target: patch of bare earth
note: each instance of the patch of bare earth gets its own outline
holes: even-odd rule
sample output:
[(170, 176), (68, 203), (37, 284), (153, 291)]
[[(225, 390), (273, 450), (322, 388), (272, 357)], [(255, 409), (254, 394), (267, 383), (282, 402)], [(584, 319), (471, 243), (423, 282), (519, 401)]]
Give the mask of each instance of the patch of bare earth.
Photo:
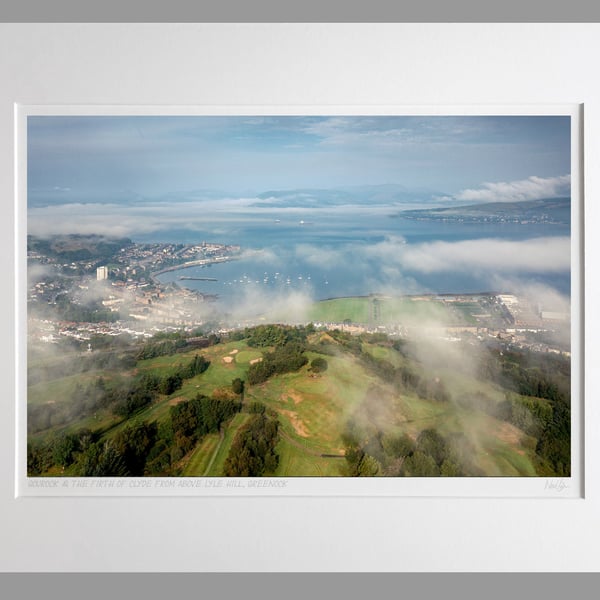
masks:
[(296, 405), (300, 404), (305, 398), (298, 392), (293, 390), (289, 390), (281, 395), (280, 399), (285, 402), (291, 399), (294, 403)]
[(296, 433), (300, 436), (306, 438), (310, 436), (303, 422), (294, 411), (284, 410), (280, 410), (279, 412), (286, 416), (289, 420)]
[(329, 334), (325, 333), (320, 336), (320, 341), (337, 345), (339, 345), (339, 342)]
[(522, 436), (522, 431), (517, 428), (509, 423), (504, 422), (499, 424), (495, 431), (495, 434), (498, 439), (506, 443), (516, 446), (520, 444)]
[(169, 400), (169, 405), (172, 406), (176, 405), (187, 400), (185, 397), (176, 397)]

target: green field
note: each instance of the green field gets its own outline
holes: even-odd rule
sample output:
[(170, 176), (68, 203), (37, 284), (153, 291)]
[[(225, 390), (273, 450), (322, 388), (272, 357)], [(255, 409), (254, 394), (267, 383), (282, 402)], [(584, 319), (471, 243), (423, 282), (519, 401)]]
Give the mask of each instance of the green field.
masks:
[(277, 449), (279, 456), (279, 465), (275, 475), (285, 477), (319, 477), (324, 476), (331, 477), (342, 476), (345, 463), (344, 459), (329, 458), (331, 457), (324, 458), (317, 454), (311, 453), (294, 445), (287, 437), (281, 437)]
[(185, 476), (205, 476), (207, 469), (214, 454), (219, 447), (221, 439), (219, 433), (215, 433), (206, 435), (200, 444), (195, 448), (187, 462), (182, 474)]
[(371, 319), (372, 303), (369, 298), (358, 297), (354, 298), (342, 298), (322, 301), (314, 304), (309, 310), (308, 319), (314, 321), (342, 323), (346, 321), (354, 323), (368, 323)]
[(358, 297), (339, 298), (321, 301), (311, 306), (308, 313), (308, 318), (314, 322), (376, 324), (384, 325), (395, 324), (410, 326), (433, 324), (441, 324), (451, 326), (475, 324), (468, 307), (464, 307), (460, 310), (455, 309), (450, 305), (436, 299), (427, 297), (423, 298), (376, 296)]

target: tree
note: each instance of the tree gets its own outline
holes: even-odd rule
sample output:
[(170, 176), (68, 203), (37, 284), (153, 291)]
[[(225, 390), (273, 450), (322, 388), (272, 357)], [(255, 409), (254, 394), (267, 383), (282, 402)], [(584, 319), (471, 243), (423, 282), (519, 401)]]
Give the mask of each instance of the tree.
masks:
[(235, 378), (232, 382), (232, 390), (235, 394), (243, 396), (244, 390), (244, 381), (239, 378)]
[(36, 476), (48, 470), (52, 465), (52, 457), (51, 448), (46, 444), (33, 444), (29, 442), (27, 444), (27, 472), (28, 476)]
[(440, 472), (434, 460), (431, 456), (425, 454), (417, 449), (410, 457), (406, 458), (403, 467), (403, 473), (408, 476), (416, 476), (414, 477), (425, 476), (430, 477), (435, 476), (439, 476)]
[(455, 477), (460, 476), (460, 469), (458, 465), (454, 461), (447, 459), (445, 459), (442, 464), (440, 468), (440, 472), (441, 476), (450, 477)]
[(178, 374), (172, 374), (166, 376), (162, 379), (160, 383), (159, 388), (160, 393), (165, 395), (169, 395), (181, 387), (182, 383), (182, 377)]
[(51, 442), (52, 452), (52, 457), (54, 464), (64, 467), (70, 466), (74, 459), (74, 453), (78, 450), (79, 444), (78, 436), (74, 434), (61, 434)]
[(278, 457), (275, 451), (275, 447), (279, 439), (278, 432), (279, 423), (277, 419), (271, 418), (264, 414), (255, 414), (248, 423), (239, 430), (235, 437), (224, 466), (224, 475), (229, 476), (239, 476), (244, 477), (259, 476), (274, 472), (278, 464)]
[(266, 408), (265, 404), (262, 403), (257, 401), (254, 401), (249, 404), (248, 409), (249, 413), (252, 414), (263, 414), (266, 412)]
[(310, 367), (311, 371), (315, 373), (321, 373), (327, 370), (328, 366), (327, 360), (322, 357), (315, 357), (311, 362)]
[(440, 435), (436, 429), (430, 428), (422, 431), (417, 438), (417, 450), (426, 455), (430, 456), (434, 461), (437, 466), (441, 465), (447, 456), (448, 452), (447, 446), (444, 438)]
[(365, 454), (360, 462), (358, 466), (358, 476), (363, 477), (372, 477), (377, 475), (381, 470), (381, 466), (379, 462), (371, 455)]
[(88, 477), (117, 477), (130, 475), (124, 462), (122, 457), (117, 450), (112, 442), (108, 441), (103, 444), (99, 443), (91, 444), (85, 453), (81, 456), (79, 471), (81, 476)]
[(402, 458), (410, 455), (415, 449), (415, 443), (409, 435), (405, 434), (397, 435), (389, 434), (385, 434), (382, 439), (382, 445), (386, 454), (396, 458)]
[(115, 448), (121, 456), (129, 473), (133, 476), (143, 476), (147, 457), (156, 440), (158, 431), (158, 427), (156, 422), (149, 423), (143, 422), (133, 425), (129, 425), (116, 435), (114, 441)]

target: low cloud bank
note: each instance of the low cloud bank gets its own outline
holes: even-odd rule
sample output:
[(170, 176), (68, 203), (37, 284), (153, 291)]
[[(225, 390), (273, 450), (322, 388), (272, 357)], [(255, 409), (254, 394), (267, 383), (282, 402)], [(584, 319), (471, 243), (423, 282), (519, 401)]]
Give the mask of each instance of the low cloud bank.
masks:
[(570, 238), (566, 236), (556, 236), (514, 241), (491, 238), (453, 242), (439, 241), (410, 244), (400, 237), (389, 237), (383, 241), (372, 245), (350, 244), (336, 248), (305, 244), (297, 246), (297, 256), (314, 265), (325, 265), (330, 268), (340, 265), (354, 264), (358, 268), (368, 262), (378, 271), (391, 273), (401, 271), (415, 273), (431, 273), (452, 271), (488, 273), (491, 275), (499, 273), (555, 273), (568, 272), (571, 266), (570, 245)]
[(563, 175), (555, 177), (545, 178), (533, 176), (523, 180), (508, 182), (484, 183), (480, 189), (466, 189), (455, 195), (456, 200), (478, 202), (511, 202), (570, 196), (571, 175)]
[(430, 273), (448, 271), (487, 271), (509, 273), (535, 272), (540, 273), (556, 273), (568, 271), (570, 267), (570, 239), (566, 237), (545, 237), (521, 241), (511, 241), (495, 239), (470, 240), (455, 242), (447, 242), (439, 241), (414, 245), (399, 245), (393, 242), (376, 246), (370, 252), (380, 253), (383, 258), (394, 256), (397, 262), (409, 270), (424, 273)]

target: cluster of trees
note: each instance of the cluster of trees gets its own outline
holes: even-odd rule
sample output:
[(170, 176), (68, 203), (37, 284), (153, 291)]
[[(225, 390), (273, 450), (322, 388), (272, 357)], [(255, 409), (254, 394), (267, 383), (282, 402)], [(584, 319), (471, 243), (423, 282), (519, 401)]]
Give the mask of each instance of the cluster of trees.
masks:
[(359, 427), (356, 422), (350, 421), (342, 438), (344, 442), (347, 471), (348, 476), (391, 476), (434, 477), (479, 476), (483, 474), (473, 463), (471, 457), (475, 450), (464, 434), (453, 434), (447, 438), (443, 436), (434, 428), (422, 430), (415, 441), (405, 433), (385, 433), (379, 430), (368, 432)]
[[(262, 361), (250, 365), (247, 375), (247, 382), (251, 385), (259, 384), (264, 382), (274, 375), (298, 371), (309, 362), (305, 354), (306, 350), (314, 350), (324, 353), (323, 348), (310, 345), (307, 341), (308, 335), (315, 331), (314, 326), (310, 324), (306, 326), (263, 325), (247, 329), (242, 332), (236, 332), (233, 337), (237, 339), (246, 339), (250, 347), (273, 348), (271, 351), (264, 353)], [(316, 357), (311, 362), (310, 368), (313, 373), (321, 373), (329, 367), (327, 361), (321, 357)]]
[(192, 348), (208, 347), (216, 344), (220, 342), (220, 338), (214, 334), (204, 336), (202, 330), (196, 330), (188, 334), (179, 331), (173, 332), (160, 332), (156, 334), (137, 351), (136, 358), (138, 360), (150, 359), (162, 356), (168, 356), (180, 352), (184, 352)]
[(241, 402), (234, 400), (219, 400), (198, 394), (193, 400), (180, 403), (170, 408), (170, 418), (175, 446), (182, 451), (181, 457), (194, 447), (201, 438), (208, 433), (219, 431), (220, 424), (241, 410)]
[(125, 418), (129, 418), (142, 409), (149, 405), (157, 397), (157, 392), (153, 378), (141, 376), (141, 378), (118, 386), (114, 385), (107, 389), (106, 394), (106, 403), (111, 409), (114, 414)]
[(295, 342), (301, 344), (305, 344), (308, 335), (315, 331), (314, 326), (310, 324), (306, 326), (292, 326), (276, 324), (270, 324), (268, 325), (262, 325), (235, 332), (230, 336), (232, 340), (238, 340), (245, 339), (250, 347), (276, 347)]
[(145, 343), (139, 350), (136, 355), (136, 360), (141, 360), (150, 359), (162, 356), (166, 356), (174, 354), (187, 346), (187, 341), (182, 335), (174, 339), (156, 339), (156, 335), (152, 341)]
[(164, 395), (169, 395), (181, 388), (184, 380), (189, 379), (206, 371), (211, 362), (201, 355), (195, 355), (193, 359), (186, 365), (180, 364), (170, 373), (162, 377), (158, 377), (150, 373), (144, 375), (142, 379), (146, 386)]
[(571, 409), (563, 403), (557, 401), (553, 407), (553, 415), (539, 436), (536, 448), (536, 456), (540, 458), (536, 466), (537, 472), (544, 476), (571, 476)]
[(142, 422), (128, 425), (123, 429), (111, 440), (91, 444), (81, 455), (77, 467), (78, 475), (95, 477), (108, 476), (143, 476), (149, 452), (155, 444), (158, 436), (158, 426), (156, 422)]
[(570, 387), (571, 383), (570, 360), (564, 356), (523, 350), (510, 350), (490, 349), (481, 363), (479, 377), (493, 381), (505, 388), (526, 396), (533, 396), (563, 403), (570, 405)]
[(156, 437), (156, 423), (142, 423), (127, 426), (112, 439), (104, 442), (99, 440), (99, 435), (85, 428), (75, 433), (62, 433), (54, 435), (43, 443), (28, 444), (28, 475), (37, 475), (48, 471), (54, 467), (59, 467), (63, 471), (73, 465), (69, 473), (74, 476), (113, 476), (142, 475), (145, 454)]
[(76, 433), (62, 433), (56, 434), (47, 439), (43, 442), (33, 443), (28, 441), (27, 448), (27, 463), (28, 475), (33, 476), (48, 472), (52, 467), (57, 466), (63, 469), (72, 464), (75, 460), (78, 454), (85, 450), (97, 440), (97, 435), (87, 429), (83, 429)]
[(194, 399), (171, 407), (168, 419), (159, 425), (155, 422), (142, 422), (128, 425), (111, 439), (90, 444), (79, 456), (74, 471), (81, 476), (144, 476), (177, 475), (177, 463), (208, 433), (218, 431), (221, 423), (240, 410), (241, 404), (237, 402), (218, 400), (197, 394)]
[(89, 477), (118, 476), (176, 475), (176, 463), (186, 454), (208, 433), (218, 431), (221, 424), (241, 409), (241, 403), (230, 400), (219, 400), (200, 395), (171, 407), (168, 419), (161, 423), (144, 421), (129, 423), (113, 436), (107, 439), (100, 439), (100, 434), (83, 429), (75, 433), (61, 433), (54, 435), (42, 442), (28, 444), (28, 475), (33, 476), (49, 472), (52, 468), (69, 469), (69, 475)]
[(111, 440), (101, 442), (99, 432), (92, 432), (88, 429), (82, 429), (75, 433), (62, 432), (51, 436), (44, 441), (28, 444), (28, 475), (36, 475), (47, 472), (54, 467), (67, 468), (75, 464), (70, 473), (74, 476), (109, 476), (142, 475), (147, 451), (154, 443), (157, 436), (157, 424), (142, 423), (133, 425), (129, 424)]
[[(129, 424), (110, 439), (100, 440), (98, 434), (83, 430), (75, 434), (56, 436), (47, 443), (46, 448), (50, 447), (53, 451), (54, 465), (65, 467), (70, 467), (69, 474), (73, 476), (92, 477), (105, 477), (142, 476), (146, 474), (146, 463), (150, 453), (159, 438), (159, 428), (156, 422), (138, 422)], [(57, 451), (62, 461), (57, 460)], [(34, 457), (35, 453), (31, 452), (29, 456)], [(31, 466), (29, 473), (33, 474)]]
[(561, 400), (548, 400), (532, 397), (526, 397), (508, 393), (505, 400), (497, 405), (497, 417), (507, 421), (516, 426), (535, 440), (533, 446), (535, 450), (535, 465), (537, 473), (544, 476), (570, 476), (571, 438), (571, 414), (570, 407)]
[(102, 409), (110, 409), (114, 414), (125, 418), (129, 418), (153, 402), (158, 394), (170, 395), (182, 386), (184, 380), (189, 379), (204, 372), (210, 364), (202, 355), (195, 355), (192, 360), (175, 368), (170, 374), (160, 377), (148, 372), (135, 379), (114, 380), (109, 383), (102, 377), (87, 385), (77, 384), (72, 392), (60, 402), (47, 403), (36, 405), (28, 404), (27, 431), (32, 434), (77, 421)]
[(320, 356), (313, 358), (310, 364), (310, 369), (313, 373), (318, 374), (323, 372), (328, 369), (328, 363), (326, 359)]
[(453, 477), (471, 475), (483, 475), (470, 463), (470, 456), (474, 453), (474, 449), (464, 434), (456, 434), (449, 439), (444, 437), (434, 428), (422, 430), (417, 438), (414, 449), (411, 453), (407, 455), (400, 469), (400, 476), (427, 476), (431, 477), (442, 476)]
[(284, 344), (288, 341), (288, 332), (292, 329), (281, 326), (275, 325), (261, 325), (261, 326), (245, 329), (244, 336), (247, 342), (250, 347), (261, 347), (280, 346)]
[(247, 375), (247, 380), (249, 384), (258, 384), (265, 381), (274, 375), (297, 371), (304, 366), (308, 362), (308, 358), (304, 354), (304, 346), (296, 342), (288, 342), (272, 351), (264, 354), (262, 361), (250, 365)]
[(239, 430), (234, 439), (228, 456), (225, 462), (224, 469), (225, 476), (249, 477), (267, 475), (274, 472), (278, 465), (278, 456), (274, 450), (279, 439), (278, 431), (279, 421), (265, 412), (259, 412), (252, 415), (249, 421)]
[(513, 424), (535, 439), (535, 465), (537, 473), (544, 476), (570, 476), (571, 457), (570, 360), (558, 355), (525, 351), (507, 351), (491, 350), (482, 365), (480, 376), (488, 378), (514, 393), (506, 393), (506, 399), (495, 407), (495, 416)]
[(211, 363), (201, 355), (195, 355), (193, 359), (186, 364), (180, 364), (170, 373), (160, 377), (150, 373), (146, 373), (126, 387), (114, 388), (109, 392), (112, 399), (108, 404), (113, 406), (113, 412), (121, 416), (129, 417), (152, 402), (158, 394), (169, 395), (181, 388), (184, 380), (189, 379), (206, 371)]

